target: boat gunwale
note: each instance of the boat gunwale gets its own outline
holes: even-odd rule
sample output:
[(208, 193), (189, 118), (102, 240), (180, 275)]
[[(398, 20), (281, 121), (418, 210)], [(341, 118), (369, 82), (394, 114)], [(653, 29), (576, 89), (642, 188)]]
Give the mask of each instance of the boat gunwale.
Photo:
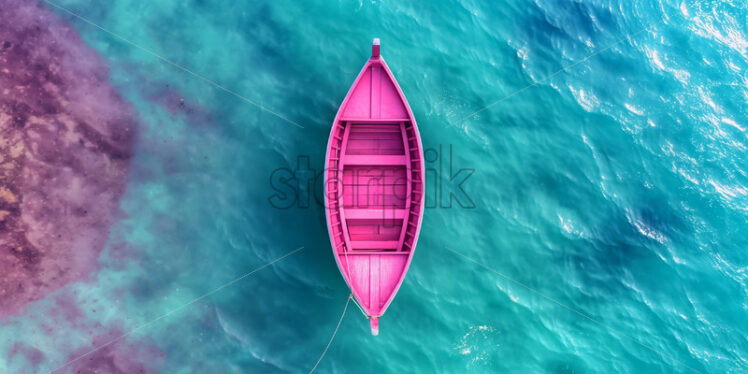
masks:
[[(335, 233), (330, 221), (332, 216), (328, 192), (328, 171), (332, 146), (335, 139), (336, 127), (341, 121), (345, 120), (342, 115), (355, 89), (368, 69), (374, 65), (380, 65), (393, 84), (407, 112), (409, 120), (414, 129), (416, 144), (418, 148), (420, 171), (418, 177), (421, 187), (420, 205), (418, 213), (408, 212), (408, 219), (417, 214), (417, 223), (408, 257), (397, 282), (387, 300), (378, 310), (378, 314), (374, 314), (361, 303), (369, 318), (378, 318), (383, 315), (396, 296), (402, 284), (409, 269), (417, 244), (422, 223), (425, 204), (425, 164), (424, 152), (420, 135), (416, 121), (410, 106), (397, 81), (382, 56), (372, 56), (366, 62), (351, 86), (339, 107), (332, 125), (326, 150), (324, 176), (323, 180), (325, 217), (334, 257), (339, 270), (349, 288), (357, 300), (362, 300), (344, 271), (340, 257), (347, 255), (338, 253), (335, 244)], [(410, 186), (417, 180), (410, 175)], [(339, 209), (343, 209), (341, 196)], [(410, 210), (412, 202), (405, 206)], [(403, 227), (407, 231), (407, 222), (405, 222)], [(370, 119), (384, 121), (389, 119)], [(338, 163), (343, 156), (341, 153)], [(408, 170), (412, 168), (409, 164)], [(405, 142), (409, 141), (406, 137)]]

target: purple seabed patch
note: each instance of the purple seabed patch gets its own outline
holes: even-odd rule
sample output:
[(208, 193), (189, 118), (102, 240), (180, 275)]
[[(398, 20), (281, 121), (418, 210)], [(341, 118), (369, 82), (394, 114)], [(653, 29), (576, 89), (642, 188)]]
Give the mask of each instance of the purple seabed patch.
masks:
[(74, 30), (41, 6), (25, 1), (4, 1), (0, 13), (0, 269), (0, 318), (18, 313), (28, 303), (38, 299), (72, 281), (85, 278), (96, 267), (98, 255), (106, 243), (110, 225), (118, 213), (118, 200), (125, 188), (135, 123), (130, 107), (109, 85), (107, 68), (95, 52), (86, 46)]

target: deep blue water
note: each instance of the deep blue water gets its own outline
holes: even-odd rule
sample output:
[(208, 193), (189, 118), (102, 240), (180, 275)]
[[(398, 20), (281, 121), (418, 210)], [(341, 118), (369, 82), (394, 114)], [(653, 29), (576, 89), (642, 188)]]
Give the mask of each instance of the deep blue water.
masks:
[[(745, 2), (501, 1), (442, 0), (429, 2), (339, 1), (231, 1), (61, 1), (55, 3), (304, 127), (294, 125), (51, 6), (109, 66), (112, 85), (134, 108), (140, 121), (127, 189), (120, 203), (123, 214), (113, 227), (95, 273), (58, 291), (70, 296), (83, 315), (40, 336), (53, 301), (42, 298), (0, 333), (44, 351), (43, 372), (65, 363), (73, 352), (93, 349), (90, 330), (128, 332), (298, 247), (303, 250), (139, 330), (112, 345), (151, 352), (142, 356), (150, 371), (168, 373), (306, 372), (313, 366), (328, 341), (346, 301), (348, 290), (332, 258), (322, 207), (313, 200), (320, 184), (285, 197), (290, 187), (271, 183), (274, 170), (321, 169), (332, 118), (370, 51), (370, 38), (382, 38), (382, 52), (413, 108), (427, 153), (434, 157), (426, 191), (429, 195), (417, 252), (402, 288), (381, 322), (381, 335), (371, 337), (367, 320), (351, 305), (318, 372), (500, 372), (597, 373), (746, 372), (748, 365), (748, 104), (748, 9)], [(0, 359), (2, 371), (28, 372), (25, 359)], [(453, 253), (450, 249), (483, 264), (495, 273)], [(13, 344), (2, 341), (0, 352), (9, 352)]]

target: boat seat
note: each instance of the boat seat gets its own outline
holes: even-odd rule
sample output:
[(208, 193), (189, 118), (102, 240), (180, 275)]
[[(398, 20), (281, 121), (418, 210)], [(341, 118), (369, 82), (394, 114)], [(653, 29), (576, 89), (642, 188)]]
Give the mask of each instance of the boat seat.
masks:
[(362, 249), (396, 249), (398, 245), (398, 241), (372, 240), (374, 241), (350, 241), (353, 250)]
[(403, 219), (408, 215), (408, 210), (406, 209), (384, 208), (386, 209), (357, 209), (347, 208), (344, 213), (346, 219)]
[(406, 165), (408, 159), (404, 156), (392, 155), (346, 155), (341, 158), (342, 163), (349, 165), (367, 165), (374, 166), (397, 165)]

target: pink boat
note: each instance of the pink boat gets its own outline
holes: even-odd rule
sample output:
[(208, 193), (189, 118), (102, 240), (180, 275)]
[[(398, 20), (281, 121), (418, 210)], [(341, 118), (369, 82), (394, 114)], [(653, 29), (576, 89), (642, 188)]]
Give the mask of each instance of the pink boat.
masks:
[(325, 163), (325, 200), (327, 224), (337, 265), (357, 301), (370, 320), (372, 335), (378, 335), (379, 319), (392, 301), (407, 272), (416, 246), (423, 213), (424, 179), (423, 152), (419, 133), (411, 109), (386, 63), (380, 56), (379, 39), (374, 39), (371, 56), (359, 74), (341, 105), (335, 118), (329, 139)]

